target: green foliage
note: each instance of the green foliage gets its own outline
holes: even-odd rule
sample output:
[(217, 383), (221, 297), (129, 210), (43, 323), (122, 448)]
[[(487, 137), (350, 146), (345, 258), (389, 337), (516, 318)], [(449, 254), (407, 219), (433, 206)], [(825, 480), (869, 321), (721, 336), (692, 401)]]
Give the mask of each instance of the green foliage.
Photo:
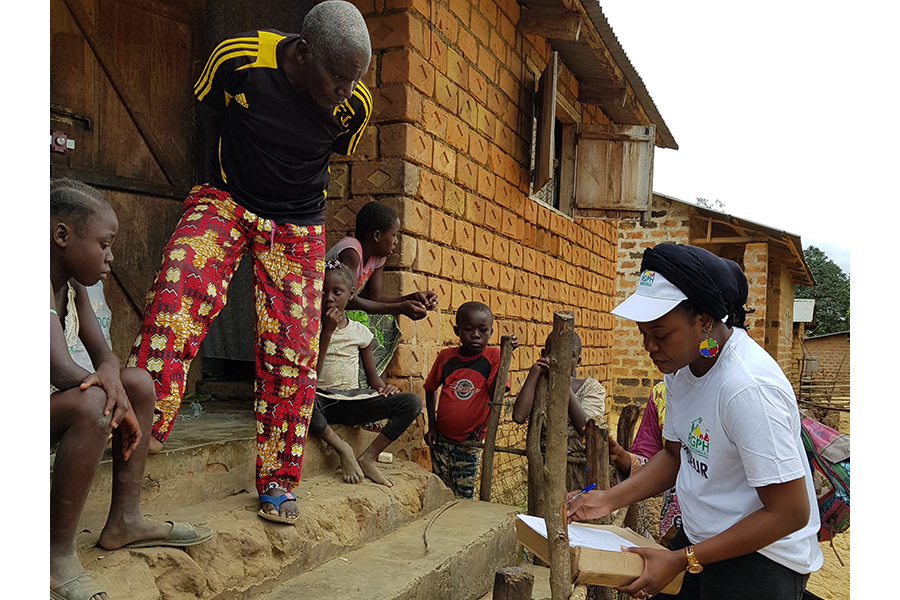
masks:
[(804, 249), (804, 255), (816, 284), (811, 287), (795, 286), (795, 298), (815, 299), (816, 303), (815, 308), (815, 329), (807, 334), (815, 336), (846, 331), (850, 330), (850, 278), (842, 269), (814, 245)]

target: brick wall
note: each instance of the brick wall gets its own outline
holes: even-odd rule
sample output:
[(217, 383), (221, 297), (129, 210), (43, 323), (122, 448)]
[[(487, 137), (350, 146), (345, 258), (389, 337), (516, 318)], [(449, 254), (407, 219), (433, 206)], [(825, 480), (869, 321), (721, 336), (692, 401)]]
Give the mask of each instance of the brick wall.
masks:
[[(619, 230), (616, 263), (616, 295), (613, 306), (623, 300), (634, 291), (640, 271), (641, 258), (645, 249), (663, 242), (689, 243), (690, 237), (690, 207), (682, 203), (678, 203), (653, 195), (651, 202), (649, 222), (642, 224), (637, 221), (624, 221), (619, 224)], [(619, 407), (633, 403), (643, 405), (649, 397), (653, 385), (662, 379), (662, 375), (651, 361), (643, 348), (643, 342), (636, 325), (630, 321), (613, 317), (613, 337), (615, 341), (610, 360), (610, 376), (613, 387), (609, 392), (615, 406)]]
[(837, 334), (809, 339), (805, 339), (803, 343), (807, 355), (818, 357), (818, 372), (812, 377), (818, 382), (830, 382), (835, 381), (839, 384), (850, 385), (850, 333)]
[[(459, 343), (452, 332), (456, 306), (474, 299), (490, 306), (495, 317), (493, 344), (503, 335), (515, 332), (520, 346), (512, 360), (510, 382), (515, 393), (552, 328), (553, 311), (561, 309), (574, 311), (576, 330), (583, 339), (582, 376), (590, 374), (608, 386), (612, 321), (608, 312), (614, 287), (616, 223), (593, 220), (572, 220), (527, 197), (532, 98), (526, 60), (543, 69), (551, 52), (544, 39), (520, 35), (515, 28), (520, 9), (515, 0), (483, 1), (355, 0), (368, 24), (374, 50), (372, 63), (364, 82), (373, 92), (374, 114), (353, 158), (333, 162), (326, 215), (328, 245), (352, 231), (357, 209), (371, 199), (391, 204), (401, 218), (401, 235), (397, 251), (388, 259), (384, 275), (384, 293), (400, 295), (427, 288), (438, 292), (438, 309), (417, 323), (400, 317), (403, 341), (387, 371), (389, 382), (424, 396), (422, 384), (439, 349)], [(578, 107), (576, 81), (562, 65), (558, 83), (560, 94), (581, 110), (583, 123), (608, 123), (597, 107)]]
[(766, 342), (764, 347), (776, 361), (785, 373), (789, 380), (793, 380), (793, 367), (791, 359), (793, 324), (794, 281), (790, 273), (784, 265), (777, 263), (770, 258), (768, 270), (769, 274), (766, 300), (767, 310), (767, 323), (765, 337)]
[(745, 246), (743, 262), (744, 270), (748, 280), (748, 307), (754, 309), (753, 313), (748, 315), (747, 322), (749, 328), (748, 333), (758, 343), (765, 348), (766, 344), (765, 340), (767, 324), (767, 316), (769, 308), (767, 301), (767, 287), (769, 279), (768, 267), (769, 263), (768, 245), (764, 243), (750, 243)]

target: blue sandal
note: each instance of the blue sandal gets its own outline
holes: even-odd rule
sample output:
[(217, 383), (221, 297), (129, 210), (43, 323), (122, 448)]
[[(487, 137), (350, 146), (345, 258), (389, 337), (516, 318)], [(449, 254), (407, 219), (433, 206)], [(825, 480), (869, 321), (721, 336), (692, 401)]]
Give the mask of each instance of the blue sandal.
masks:
[[(286, 492), (280, 496), (271, 496), (264, 494), (259, 494), (260, 503), (267, 503), (272, 504), (277, 510), (284, 501), (296, 501), (295, 495), (290, 492)], [(295, 517), (285, 517), (278, 514), (273, 514), (265, 512), (261, 507), (257, 514), (262, 518), (269, 521), (281, 523), (294, 524), (298, 520), (299, 516)]]

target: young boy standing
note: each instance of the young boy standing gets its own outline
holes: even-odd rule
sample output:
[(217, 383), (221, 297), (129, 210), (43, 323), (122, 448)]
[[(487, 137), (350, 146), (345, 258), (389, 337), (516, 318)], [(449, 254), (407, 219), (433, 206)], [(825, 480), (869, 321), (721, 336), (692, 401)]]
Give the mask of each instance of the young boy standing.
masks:
[[(474, 495), (474, 487), (481, 449), (465, 442), (483, 441), (490, 412), (491, 391), (499, 369), (500, 348), (487, 346), (493, 331), (493, 316), (488, 306), (478, 302), (466, 302), (457, 309), (454, 332), (460, 339), (460, 347), (441, 350), (424, 385), (428, 418), (428, 430), (425, 435), (425, 441), (431, 448), (433, 471), (458, 497), (471, 499)], [(512, 335), (513, 349), (517, 346), (517, 339)], [(436, 395), (437, 388), (441, 388), (439, 404)]]

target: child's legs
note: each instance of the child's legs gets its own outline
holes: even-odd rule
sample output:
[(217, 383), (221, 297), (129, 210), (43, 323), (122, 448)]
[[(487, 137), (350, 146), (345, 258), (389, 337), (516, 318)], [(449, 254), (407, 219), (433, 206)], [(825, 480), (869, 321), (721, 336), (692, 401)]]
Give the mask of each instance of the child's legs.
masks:
[(298, 226), (283, 224), (276, 226), (273, 235), (266, 233), (255, 236), (252, 245), (254, 285), (257, 319), (255, 403), (257, 422), (257, 490), (262, 494), (270, 482), (274, 482), (284, 489), (292, 489), (300, 480), (303, 448), (314, 404), (321, 296), (324, 273), (324, 235), (322, 226)]
[(127, 461), (122, 458), (122, 439), (117, 431), (113, 431), (113, 474), (112, 497), (109, 519), (120, 518), (125, 513), (142, 519), (139, 507), (141, 487), (150, 437), (149, 433), (153, 419), (155, 400), (154, 381), (146, 370), (135, 368), (126, 368), (121, 371), (121, 381), (137, 418), (142, 434), (140, 442)]
[(101, 456), (110, 432), (110, 415), (103, 416), (107, 399), (103, 388), (92, 386), (85, 390), (74, 388), (50, 395), (50, 411), (51, 443), (58, 443), (52, 477), (50, 499), (50, 533), (51, 577), (64, 578), (59, 583), (77, 575), (80, 571), (75, 552), (75, 537), (79, 520)]
[(432, 460), (433, 470), (452, 491), (458, 497), (471, 499), (474, 495), (474, 489), (481, 449), (476, 447), (468, 447), (449, 439), (438, 433), (438, 438), (432, 445)]
[(245, 212), (222, 191), (207, 187), (195, 188), (185, 202), (185, 212), (163, 252), (162, 264), (150, 289), (141, 326), (128, 361), (128, 366), (146, 369), (153, 378), (156, 390), (156, 414), (152, 435), (163, 442), (170, 432), (182, 399), (187, 371), (212, 321), (225, 305), (227, 288), (246, 248), (250, 224), (239, 218)]
[(339, 401), (326, 407), (323, 412), (328, 422), (349, 425), (357, 425), (387, 418), (388, 422), (381, 433), (391, 441), (396, 440), (412, 423), (421, 411), (422, 401), (416, 394), (408, 393), (398, 393), (390, 396), (379, 396), (368, 399)]

